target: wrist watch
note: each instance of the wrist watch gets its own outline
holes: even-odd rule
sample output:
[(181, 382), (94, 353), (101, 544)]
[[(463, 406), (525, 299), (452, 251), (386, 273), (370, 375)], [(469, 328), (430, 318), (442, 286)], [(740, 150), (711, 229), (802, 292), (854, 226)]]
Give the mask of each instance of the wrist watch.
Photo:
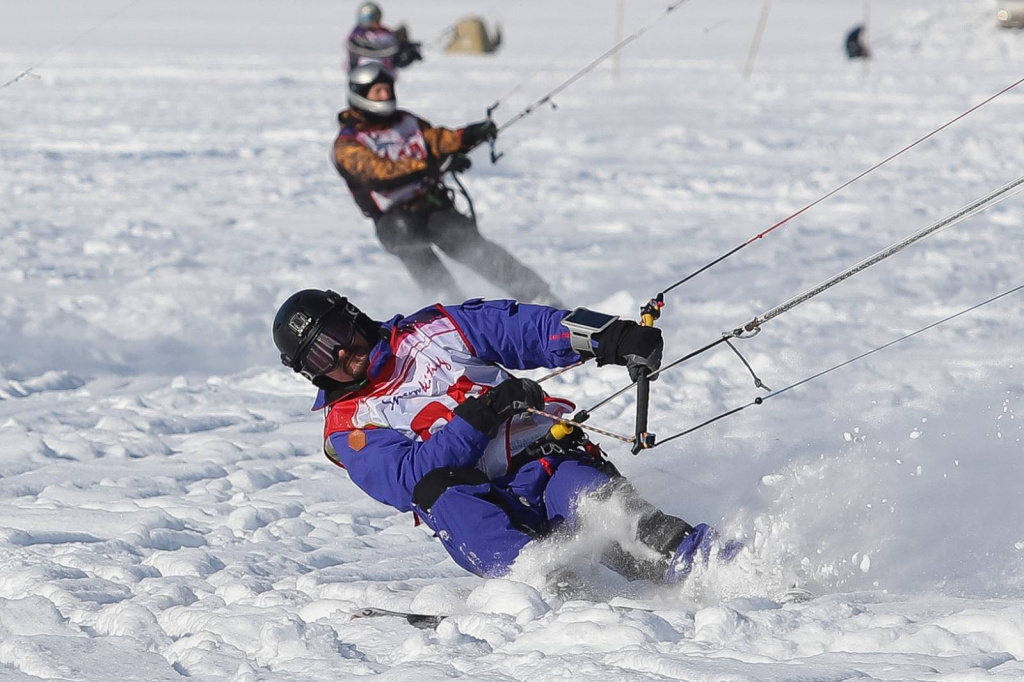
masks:
[(562, 321), (562, 325), (569, 329), (571, 347), (579, 353), (588, 356), (594, 356), (592, 337), (608, 328), (612, 323), (618, 320), (618, 316), (609, 315), (580, 307), (570, 312)]

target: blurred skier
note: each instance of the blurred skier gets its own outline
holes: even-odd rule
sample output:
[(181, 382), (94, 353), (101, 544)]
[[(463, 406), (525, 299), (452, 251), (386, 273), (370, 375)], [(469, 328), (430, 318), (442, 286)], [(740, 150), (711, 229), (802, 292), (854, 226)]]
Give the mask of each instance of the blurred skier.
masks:
[(357, 11), (357, 24), (349, 35), (347, 41), (348, 67), (350, 71), (360, 65), (370, 63), (379, 63), (388, 71), (394, 73), (396, 69), (406, 67), (423, 58), (420, 52), (420, 43), (412, 42), (408, 39), (408, 32), (404, 25), (394, 31), (382, 25), (382, 10), (378, 5), (372, 2), (364, 2)]
[(632, 522), (641, 551), (611, 543), (601, 561), (627, 578), (672, 583), (688, 575), (695, 561), (707, 561), (713, 549), (725, 560), (740, 551), (737, 542), (717, 547), (715, 531), (703, 523), (695, 527), (660, 511), (643, 499), (579, 428), (560, 441), (548, 435), (552, 420), (527, 412), (529, 407), (558, 417), (574, 408), (568, 401), (546, 395), (537, 382), (512, 376), (508, 369), (556, 368), (594, 357), (599, 365), (627, 365), (630, 375), (659, 368), (663, 346), (660, 330), (581, 308), (570, 311), (507, 300), (487, 301), (477, 299), (455, 306), (434, 305), (406, 317), (398, 315), (383, 323), (372, 320), (341, 296), (331, 291), (303, 290), (286, 299), (273, 322), (273, 335), (283, 363), (321, 388), (312, 409), (326, 409), (324, 448), (329, 459), (346, 469), (352, 481), (372, 498), (401, 511), (413, 511), (434, 531), (457, 564), (480, 576), (503, 576), (529, 542), (577, 529), (580, 499), (618, 497)]
[(349, 76), (348, 109), (339, 113), (340, 131), (333, 145), (333, 161), (363, 213), (374, 220), (377, 235), (384, 249), (398, 257), (421, 289), (444, 300), (457, 301), (465, 299), (454, 279), (433, 249), (434, 245), (455, 260), (467, 265), (520, 300), (557, 304), (548, 286), (540, 277), (497, 244), (483, 238), (473, 217), (464, 215), (454, 208), (453, 193), (440, 179), (445, 172), (463, 172), (471, 167), (470, 159), (462, 153), (495, 137), (498, 128), (491, 121), (478, 122), (457, 130), (435, 127), (413, 114), (397, 109), (393, 76), (379, 64), (365, 64), (354, 69)]

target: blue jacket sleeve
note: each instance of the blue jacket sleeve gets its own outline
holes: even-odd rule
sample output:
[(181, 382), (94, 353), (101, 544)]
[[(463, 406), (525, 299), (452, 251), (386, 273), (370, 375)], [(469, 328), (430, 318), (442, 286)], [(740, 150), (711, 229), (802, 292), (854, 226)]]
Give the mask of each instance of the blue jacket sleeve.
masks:
[(444, 310), (458, 326), (477, 357), (513, 369), (556, 368), (574, 364), (582, 358), (571, 346), (569, 332), (561, 323), (569, 311), (543, 306), (519, 303), (513, 300), (496, 300), (486, 301), (478, 299), (468, 301), (458, 306), (445, 306)]
[(466, 468), (475, 466), (491, 439), (457, 416), (425, 442), (415, 441), (391, 429), (365, 429), (365, 445), (356, 451), (349, 444), (349, 432), (339, 432), (331, 435), (330, 439), (340, 463), (346, 468), (352, 481), (361, 489), (375, 499), (402, 511), (411, 511), (413, 488), (425, 474), (438, 467)]

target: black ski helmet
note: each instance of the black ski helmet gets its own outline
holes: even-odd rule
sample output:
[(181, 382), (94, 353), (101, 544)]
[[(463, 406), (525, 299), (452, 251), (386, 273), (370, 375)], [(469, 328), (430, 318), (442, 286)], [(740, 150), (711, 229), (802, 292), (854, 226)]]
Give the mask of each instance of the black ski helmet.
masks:
[(280, 307), (275, 317), (272, 330), (275, 345), (280, 352), (282, 363), (314, 382), (337, 367), (337, 352), (350, 346), (357, 331), (372, 345), (379, 339), (380, 325), (372, 320), (345, 298), (330, 290), (306, 289), (293, 294)]
[[(392, 116), (398, 107), (394, 87), (394, 76), (378, 62), (370, 62), (356, 67), (349, 73), (349, 82), (348, 103), (354, 109), (374, 117), (385, 118)], [(367, 97), (371, 88), (378, 83), (386, 83), (391, 86), (391, 98), (383, 101), (373, 101)]]

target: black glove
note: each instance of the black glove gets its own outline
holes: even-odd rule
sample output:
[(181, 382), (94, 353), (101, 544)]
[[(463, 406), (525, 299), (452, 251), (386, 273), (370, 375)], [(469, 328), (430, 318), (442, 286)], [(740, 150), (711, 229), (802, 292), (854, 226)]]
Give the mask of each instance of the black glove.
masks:
[(538, 383), (530, 379), (513, 377), (506, 380), (492, 389), (480, 399), (504, 419), (523, 411), (524, 407), (539, 409), (544, 408), (544, 392)]
[(472, 162), (470, 158), (463, 154), (452, 154), (445, 157), (440, 164), (439, 169), (440, 173), (452, 172), (459, 173), (464, 172), (472, 167)]
[(544, 394), (539, 384), (529, 379), (521, 378), (509, 378), (490, 390), (481, 398), (468, 398), (453, 411), (455, 415), (461, 417), (480, 432), (492, 438), (496, 435), (499, 427), (509, 417), (524, 411), (524, 407), (539, 409), (544, 408)]
[(487, 120), (468, 125), (463, 129), (462, 140), (463, 150), (477, 145), (497, 138), (498, 132), (497, 125), (491, 120)]
[(414, 62), (419, 61), (423, 59), (420, 49), (421, 44), (416, 42), (404, 42), (399, 46), (399, 50), (395, 57), (395, 65), (399, 68), (403, 68), (408, 66)]
[(655, 372), (661, 365), (664, 344), (661, 330), (655, 327), (646, 327), (627, 320), (617, 320), (593, 337), (598, 344), (594, 351), (599, 366), (610, 364), (626, 365), (631, 379), (636, 381), (642, 368), (651, 373)]

